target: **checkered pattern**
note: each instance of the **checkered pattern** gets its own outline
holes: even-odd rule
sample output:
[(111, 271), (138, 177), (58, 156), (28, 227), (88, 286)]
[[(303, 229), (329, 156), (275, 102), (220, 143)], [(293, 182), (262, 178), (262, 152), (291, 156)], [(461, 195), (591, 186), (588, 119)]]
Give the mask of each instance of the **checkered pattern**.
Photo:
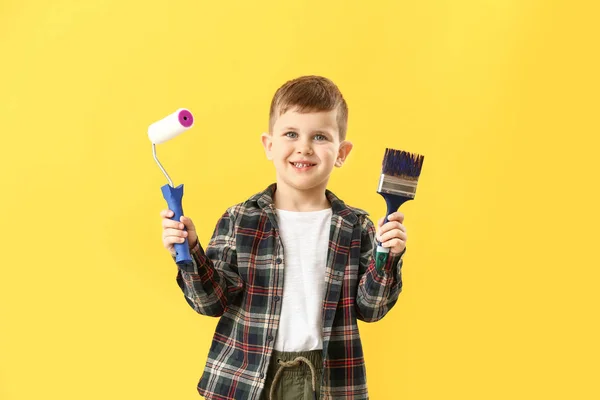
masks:
[[(219, 220), (206, 251), (197, 243), (192, 250), (193, 265), (178, 268), (177, 282), (190, 306), (198, 313), (209, 316), (220, 317), (209, 352), (206, 366), (198, 384), (198, 392), (207, 399), (222, 400), (228, 399), (245, 400), (260, 399), (278, 327), (284, 286), (285, 256), (279, 233), (273, 199), (276, 184), (272, 184), (264, 191), (228, 209)], [(383, 271), (376, 271), (373, 254), (375, 241), (375, 227), (365, 211), (348, 206), (328, 190), (326, 195), (332, 207), (332, 215), (326, 271), (326, 285), (323, 304), (323, 371), (320, 399), (368, 399), (366, 372), (357, 320), (372, 322), (379, 320), (395, 305), (402, 288), (401, 269), (403, 256), (391, 253)]]

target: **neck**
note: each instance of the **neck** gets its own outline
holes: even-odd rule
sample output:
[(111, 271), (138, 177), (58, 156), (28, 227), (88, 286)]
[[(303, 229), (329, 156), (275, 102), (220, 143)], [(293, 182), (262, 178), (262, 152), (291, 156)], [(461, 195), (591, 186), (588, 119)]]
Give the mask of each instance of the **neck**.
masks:
[(303, 212), (323, 210), (331, 207), (331, 206), (325, 194), (325, 188), (316, 188), (312, 190), (300, 190), (284, 185), (278, 184), (274, 197), (274, 203), (276, 208), (289, 211), (294, 211)]

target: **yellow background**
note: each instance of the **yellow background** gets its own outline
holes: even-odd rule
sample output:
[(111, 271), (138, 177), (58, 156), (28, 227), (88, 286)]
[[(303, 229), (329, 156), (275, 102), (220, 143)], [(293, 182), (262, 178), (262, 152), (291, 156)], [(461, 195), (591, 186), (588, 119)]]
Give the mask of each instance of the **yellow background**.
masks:
[(346, 166), (332, 175), (331, 189), (350, 204), (369, 210), (375, 220), (385, 212), (384, 202), (375, 191), (385, 146), (426, 155), (416, 199), (403, 207), (410, 236), (404, 272), (404, 290), (395, 309), (379, 324), (361, 324), (372, 399), (600, 399), (598, 305), (598, 159), (599, 109), (598, 10), (591, 2), (498, 0), (348, 2), (344, 1), (265, 2), (66, 0), (47, 2), (2, 0), (0, 7), (0, 151), (2, 227), (0, 261), (0, 399), (198, 399), (196, 389), (217, 320), (197, 315), (186, 303), (175, 282), (176, 268), (161, 244), (160, 210), (166, 206), (159, 188), (167, 182), (152, 158), (146, 126), (181, 107), (189, 107), (197, 117), (194, 129), (158, 148), (159, 157), (177, 184), (185, 183), (184, 212), (195, 220), (205, 244), (224, 209), (269, 185), (275, 175), (261, 148), (259, 134), (267, 128), (268, 105), (275, 90), (286, 80), (304, 74), (322, 74), (335, 80), (347, 99), (350, 107), (349, 138), (356, 145)]

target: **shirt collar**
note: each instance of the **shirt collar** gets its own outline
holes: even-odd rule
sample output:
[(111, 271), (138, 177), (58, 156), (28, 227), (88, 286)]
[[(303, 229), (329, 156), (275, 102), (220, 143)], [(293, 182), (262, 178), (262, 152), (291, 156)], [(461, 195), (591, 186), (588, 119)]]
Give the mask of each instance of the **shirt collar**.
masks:
[[(333, 214), (337, 215), (353, 225), (358, 221), (358, 211), (349, 207), (332, 192), (326, 189), (326, 196), (331, 205)], [(267, 208), (274, 212), (274, 205), (273, 196), (277, 187), (277, 183), (273, 183), (264, 190), (256, 194), (249, 199), (249, 201), (256, 202), (261, 209)]]

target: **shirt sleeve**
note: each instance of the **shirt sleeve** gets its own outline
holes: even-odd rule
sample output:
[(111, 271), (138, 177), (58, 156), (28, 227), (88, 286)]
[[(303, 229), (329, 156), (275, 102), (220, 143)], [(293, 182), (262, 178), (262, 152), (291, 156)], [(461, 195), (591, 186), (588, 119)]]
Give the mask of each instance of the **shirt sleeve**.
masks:
[(192, 260), (191, 264), (187, 266), (178, 266), (178, 272), (176, 280), (190, 306), (197, 312), (204, 315), (217, 317), (223, 314), (227, 306), (243, 289), (243, 282), (237, 271), (237, 261), (235, 243), (235, 224), (231, 214), (228, 209), (219, 220), (207, 247), (205, 252), (199, 242), (195, 243), (190, 252)]
[(362, 221), (361, 246), (361, 251), (358, 282), (358, 288), (356, 298), (357, 319), (367, 322), (375, 322), (384, 317), (395, 304), (402, 289), (402, 280), (401, 271), (403, 262), (402, 258), (406, 250), (399, 254), (390, 252), (384, 268), (379, 272), (376, 268), (376, 263), (374, 255), (376, 230), (372, 221), (366, 215)]

